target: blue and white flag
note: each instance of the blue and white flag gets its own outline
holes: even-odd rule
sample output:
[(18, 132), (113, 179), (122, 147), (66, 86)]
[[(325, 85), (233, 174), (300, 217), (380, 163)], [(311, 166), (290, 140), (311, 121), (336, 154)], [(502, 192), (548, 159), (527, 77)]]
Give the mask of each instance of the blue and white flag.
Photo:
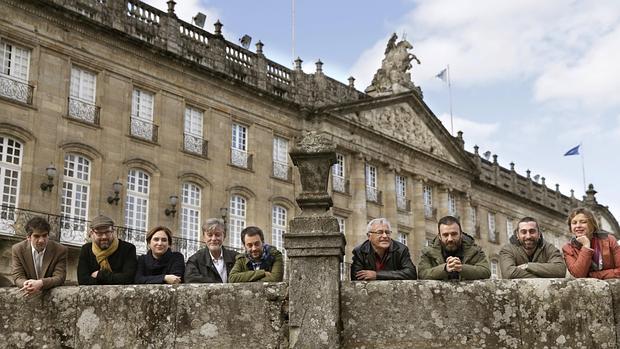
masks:
[(564, 156), (579, 155), (579, 151), (580, 145), (578, 145), (568, 150), (564, 155)]
[(441, 72), (436, 75), (436, 77), (440, 79), (444, 82), (447, 82), (447, 68), (444, 68)]

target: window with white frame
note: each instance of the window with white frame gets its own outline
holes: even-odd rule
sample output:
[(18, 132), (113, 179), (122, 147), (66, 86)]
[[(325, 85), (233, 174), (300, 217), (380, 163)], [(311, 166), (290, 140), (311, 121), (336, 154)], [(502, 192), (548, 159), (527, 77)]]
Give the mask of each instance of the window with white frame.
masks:
[(408, 233), (399, 232), (398, 235), (398, 241), (404, 244), (405, 245), (407, 245), (408, 241)]
[(147, 230), (148, 220), (149, 196), (150, 176), (144, 171), (137, 169), (130, 169), (128, 172), (125, 211), (125, 225), (127, 229), (127, 240), (136, 245), (136, 249), (146, 253), (146, 246), (144, 242), (144, 234)]
[(496, 226), (495, 213), (489, 212), (488, 215), (488, 227), (489, 241), (494, 242), (498, 241), (497, 240), (496, 231)]
[(4, 41), (5, 40), (0, 40), (0, 73), (9, 76), (14, 79), (24, 82), (28, 82), (29, 68), (30, 50)]
[(184, 119), (184, 149), (192, 153), (204, 155), (203, 136), (203, 112), (200, 110), (186, 105)]
[(491, 279), (497, 279), (499, 278), (498, 271), (498, 264), (497, 260), (491, 260), (490, 266), (491, 268)]
[(14, 234), (13, 224), (15, 219), (15, 213), (13, 208), (18, 206), (19, 191), (20, 185), (23, 148), (22, 144), (16, 140), (4, 135), (0, 135), (0, 183), (2, 192), (0, 202), (2, 206), (0, 209), (0, 232), (5, 233)]
[(181, 189), (181, 207), (180, 211), (181, 215), (181, 237), (188, 240), (196, 241), (200, 241), (201, 232), (200, 228), (201, 210), (201, 188), (196, 184), (189, 182), (183, 182)]
[(336, 153), (336, 163), (332, 167), (332, 190), (339, 192), (346, 192), (345, 172), (345, 158), (343, 154)]
[(396, 175), (395, 179), (397, 204), (397, 208), (401, 210), (406, 210), (408, 209), (407, 200), (407, 184), (406, 177), (400, 175)]
[(336, 218), (338, 222), (339, 228), (340, 233), (345, 234), (346, 234), (346, 219), (345, 217), (337, 216), (336, 214), (335, 218)]
[(273, 139), (273, 175), (274, 177), (286, 180), (288, 179), (288, 140), (284, 138), (275, 136)]
[(287, 222), (287, 209), (283, 207), (275, 204), (272, 208), (272, 243), (278, 250), (282, 251), (283, 245), (283, 236), (286, 232)]
[(233, 165), (241, 167), (246, 168), (248, 167), (247, 144), (247, 127), (240, 124), (234, 123), (232, 124), (231, 155), (231, 161)]
[(456, 217), (457, 215), (457, 208), (455, 195), (451, 192), (448, 192), (448, 215)]
[(96, 80), (96, 76), (94, 73), (76, 66), (72, 66), (71, 74), (70, 91), (70, 97), (87, 103), (94, 104), (95, 102)]
[(477, 218), (477, 208), (474, 206), (470, 206), (469, 209), (471, 229), (472, 233), (474, 233), (478, 238), (479, 236)]
[(433, 216), (433, 198), (432, 200), (433, 192), (433, 188), (429, 185), (424, 185), (423, 188), (423, 201), (425, 217), (429, 217), (429, 218)]
[(137, 88), (133, 90), (131, 126), (131, 134), (148, 140), (154, 140), (153, 112), (154, 96), (152, 93)]
[(507, 217), (506, 224), (506, 231), (508, 239), (513, 235), (514, 231), (513, 221), (511, 217)]
[(369, 201), (378, 202), (377, 177), (377, 169), (374, 165), (366, 164), (365, 169), (366, 169), (365, 173), (366, 187), (367, 200)]
[(245, 198), (239, 195), (232, 195), (230, 199), (229, 216), (229, 225), (230, 247), (239, 249), (243, 249), (243, 244), (241, 240), (241, 232), (246, 226), (246, 218), (247, 202)]
[(63, 217), (62, 222), (60, 240), (64, 242), (80, 245), (84, 243), (85, 234), (87, 230), (88, 208), (90, 188), (90, 176), (91, 162), (85, 157), (78, 154), (65, 153), (64, 163), (61, 205), (61, 213)]

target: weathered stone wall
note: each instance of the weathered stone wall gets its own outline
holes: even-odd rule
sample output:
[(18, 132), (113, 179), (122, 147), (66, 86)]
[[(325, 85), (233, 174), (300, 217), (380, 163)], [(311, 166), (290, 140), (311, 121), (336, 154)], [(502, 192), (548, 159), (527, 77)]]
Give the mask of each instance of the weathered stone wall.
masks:
[(19, 348), (55, 348), (59, 347), (82, 348), (196, 348), (204, 347), (217, 348), (283, 348), (288, 347), (287, 300), (287, 287), (285, 283), (261, 284), (261, 283), (247, 284), (202, 285), (196, 284), (173, 286), (164, 285), (90, 286), (57, 288), (42, 297), (27, 299), (21, 297), (17, 288), (0, 288), (0, 347)]
[(515, 348), (617, 348), (618, 325), (614, 319), (616, 313), (620, 320), (620, 281), (602, 281), (590, 279), (539, 279), (511, 281), (505, 280), (452, 283), (435, 281), (361, 282), (347, 282), (342, 284), (342, 296), (343, 348)]

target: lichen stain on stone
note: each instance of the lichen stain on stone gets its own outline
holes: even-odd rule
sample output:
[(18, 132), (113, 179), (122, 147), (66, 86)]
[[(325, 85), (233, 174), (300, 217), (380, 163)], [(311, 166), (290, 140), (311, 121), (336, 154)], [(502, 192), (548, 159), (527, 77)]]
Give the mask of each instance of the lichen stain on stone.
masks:
[(93, 307), (88, 307), (83, 310), (77, 322), (77, 326), (79, 330), (79, 335), (85, 339), (89, 339), (92, 337), (99, 325), (100, 321), (98, 317), (95, 313)]
[(328, 332), (322, 331), (319, 334), (319, 338), (322, 344), (328, 344), (329, 338), (329, 337), (327, 333)]
[(564, 335), (560, 335), (557, 339), (556, 337), (556, 343), (560, 345), (562, 345), (566, 343), (566, 339)]
[(208, 338), (216, 338), (218, 334), (218, 329), (216, 325), (209, 323), (205, 323), (200, 329), (200, 334), (205, 337)]

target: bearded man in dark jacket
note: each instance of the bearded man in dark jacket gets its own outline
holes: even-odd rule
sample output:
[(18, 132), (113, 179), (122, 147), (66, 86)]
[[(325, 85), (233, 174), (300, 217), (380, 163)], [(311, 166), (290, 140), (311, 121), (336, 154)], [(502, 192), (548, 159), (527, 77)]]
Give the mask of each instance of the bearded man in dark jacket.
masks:
[(351, 267), (351, 280), (355, 281), (386, 280), (415, 280), (417, 276), (416, 268), (412, 262), (409, 251), (407, 246), (391, 238), (391, 226), (388, 220), (384, 218), (377, 218), (368, 222), (367, 231), (368, 240), (356, 247), (353, 251), (353, 259)]

